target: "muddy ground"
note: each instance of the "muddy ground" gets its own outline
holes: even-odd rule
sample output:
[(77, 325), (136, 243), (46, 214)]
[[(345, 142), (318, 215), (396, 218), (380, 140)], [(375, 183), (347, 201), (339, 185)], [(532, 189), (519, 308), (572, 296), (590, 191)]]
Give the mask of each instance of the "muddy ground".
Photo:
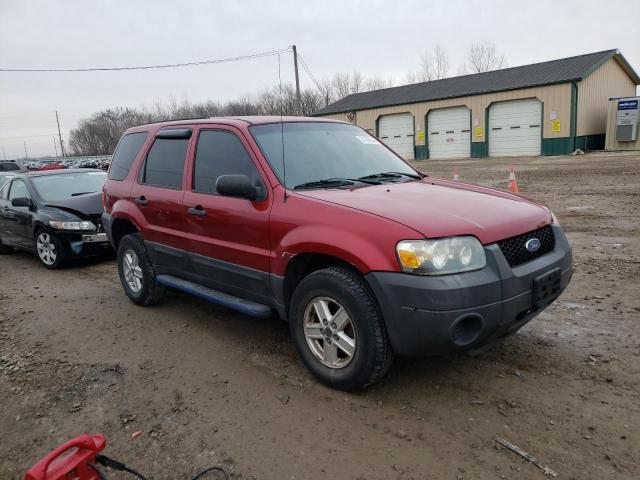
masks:
[[(54, 273), (41, 267), (34, 256), (21, 253), (0, 257), (0, 479), (22, 479), (27, 467), (64, 440), (83, 432), (103, 432), (108, 438), (107, 453), (155, 479), (186, 479), (206, 465), (221, 464), (237, 479), (543, 479), (545, 473), (494, 442), (500, 436), (531, 453), (566, 479), (640, 479), (640, 155), (593, 154), (584, 156), (506, 160), (495, 159), (415, 162), (422, 171), (449, 178), (456, 167), (463, 181), (505, 188), (509, 165), (515, 165), (521, 192), (547, 202), (558, 216), (574, 246), (575, 272), (571, 285), (556, 303), (507, 342), (480, 356), (397, 360), (386, 379), (362, 393), (350, 394), (333, 391), (316, 383), (298, 361), (285, 324), (275, 318), (257, 321), (185, 295), (173, 293), (162, 304), (147, 309), (132, 305), (121, 291), (114, 260), (90, 261)], [(130, 478), (111, 471), (110, 479)]]

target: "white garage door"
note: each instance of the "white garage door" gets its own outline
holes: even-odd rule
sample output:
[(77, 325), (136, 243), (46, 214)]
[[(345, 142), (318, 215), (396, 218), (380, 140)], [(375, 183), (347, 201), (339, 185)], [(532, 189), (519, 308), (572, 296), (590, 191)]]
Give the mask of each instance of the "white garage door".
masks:
[(463, 158), (470, 157), (471, 142), (470, 125), (470, 110), (466, 107), (457, 107), (453, 108), (441, 109), (429, 112), (427, 119), (428, 136), (429, 158), (435, 159), (450, 158)]
[(398, 114), (381, 116), (378, 123), (379, 137), (382, 141), (399, 155), (407, 160), (414, 160), (414, 120), (412, 115), (408, 113), (406, 114)]
[(529, 99), (497, 103), (490, 106), (489, 113), (489, 156), (516, 156), (520, 155), (535, 156), (541, 154), (541, 134), (542, 104), (538, 100)]

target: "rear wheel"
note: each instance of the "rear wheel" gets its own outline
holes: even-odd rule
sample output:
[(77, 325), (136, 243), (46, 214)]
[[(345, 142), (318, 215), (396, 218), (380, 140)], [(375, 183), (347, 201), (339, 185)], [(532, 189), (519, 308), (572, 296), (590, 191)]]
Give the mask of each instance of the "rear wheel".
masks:
[(383, 377), (393, 361), (393, 353), (387, 337), (381, 313), (363, 278), (357, 274), (342, 268), (328, 268), (311, 273), (300, 282), (292, 296), (289, 317), (290, 326), (297, 349), (306, 367), (322, 382), (333, 388), (349, 391), (365, 388)]
[(61, 240), (55, 235), (43, 229), (36, 230), (34, 241), (35, 241), (36, 253), (42, 264), (47, 268), (52, 269), (56, 269), (61, 267), (65, 260), (64, 246)]
[(165, 291), (165, 286), (156, 283), (155, 272), (149, 259), (142, 239), (138, 233), (127, 235), (121, 239), (118, 250), (117, 256), (118, 270), (121, 283), (127, 296), (136, 304), (146, 306), (158, 303), (161, 299)]

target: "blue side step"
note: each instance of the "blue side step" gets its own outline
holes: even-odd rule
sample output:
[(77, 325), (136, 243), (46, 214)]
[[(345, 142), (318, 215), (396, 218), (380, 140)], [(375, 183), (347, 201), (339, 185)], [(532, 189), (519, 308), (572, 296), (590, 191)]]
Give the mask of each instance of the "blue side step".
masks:
[(193, 282), (188, 281), (171, 275), (156, 275), (156, 281), (161, 284), (184, 292), (237, 311), (251, 316), (266, 317), (270, 315), (272, 311), (269, 306), (243, 299), (208, 288)]

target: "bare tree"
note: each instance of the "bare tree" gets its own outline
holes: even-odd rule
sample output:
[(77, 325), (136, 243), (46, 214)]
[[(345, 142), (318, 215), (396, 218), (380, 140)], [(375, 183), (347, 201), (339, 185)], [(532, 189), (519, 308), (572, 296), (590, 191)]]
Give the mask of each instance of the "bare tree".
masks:
[(354, 71), (350, 78), (350, 94), (359, 93), (364, 90), (365, 86), (366, 80), (365, 76), (360, 72)]
[(334, 75), (332, 79), (332, 85), (335, 97), (334, 96), (334, 100), (338, 100), (347, 96), (351, 93), (351, 81), (349, 73), (339, 72)]
[(482, 41), (471, 45), (468, 55), (468, 65), (467, 69), (472, 73), (479, 73), (504, 68), (508, 65), (504, 54), (498, 54), (496, 47), (491, 43), (487, 41)]
[(438, 45), (431, 52), (427, 51), (424, 52), (421, 57), (421, 66), (416, 75), (418, 81), (429, 81), (443, 79), (449, 77), (450, 63), (448, 54), (444, 48)]
[(381, 76), (373, 76), (367, 78), (365, 82), (364, 87), (367, 91), (378, 90), (395, 86), (395, 80), (391, 77), (385, 78)]
[(335, 95), (333, 85), (331, 81), (327, 79), (324, 79), (319, 81), (318, 89), (322, 98), (323, 107), (325, 107), (334, 102)]

